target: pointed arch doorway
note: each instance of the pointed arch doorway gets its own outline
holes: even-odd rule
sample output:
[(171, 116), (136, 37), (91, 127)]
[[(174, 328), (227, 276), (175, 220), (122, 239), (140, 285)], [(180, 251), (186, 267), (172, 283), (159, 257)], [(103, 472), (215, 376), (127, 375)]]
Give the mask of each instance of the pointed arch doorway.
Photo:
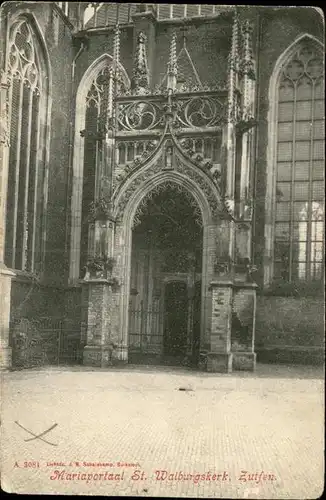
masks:
[(132, 234), (130, 284), (128, 341), (129, 363), (174, 365), (195, 364), (199, 353), (201, 305), (201, 291), (203, 243), (203, 227), (201, 214), (198, 204), (189, 191), (176, 183), (166, 182), (151, 190), (141, 202), (136, 212)]

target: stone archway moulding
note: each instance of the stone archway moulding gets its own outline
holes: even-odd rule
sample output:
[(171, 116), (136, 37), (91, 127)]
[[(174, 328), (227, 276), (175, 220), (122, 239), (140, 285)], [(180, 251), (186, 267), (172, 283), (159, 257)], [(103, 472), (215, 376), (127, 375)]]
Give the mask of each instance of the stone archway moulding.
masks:
[[(77, 90), (76, 99), (74, 136), (73, 174), (72, 185), (71, 212), (71, 230), (70, 253), (69, 282), (73, 283), (77, 281), (79, 277), (80, 240), (81, 236), (82, 199), (83, 183), (84, 157), (84, 141), (79, 132), (85, 128), (86, 112), (86, 98), (93, 81), (100, 72), (102, 70), (113, 62), (113, 57), (108, 54), (103, 54), (91, 64), (84, 74), (80, 82)], [(130, 88), (130, 80), (126, 71), (123, 66), (119, 62), (119, 68), (126, 87)]]
[[(206, 204), (210, 219), (217, 219), (225, 215), (225, 207), (219, 191), (217, 187), (208, 175), (200, 168), (192, 164), (190, 160), (186, 157), (176, 141), (173, 141), (176, 147), (175, 163), (173, 168), (166, 169), (164, 165), (164, 154), (163, 141), (161, 140), (157, 150), (147, 162), (136, 169), (131, 174), (118, 188), (113, 195), (114, 215), (117, 220), (124, 220), (126, 211), (127, 204), (139, 186), (144, 186), (147, 181), (154, 177), (160, 172), (168, 174), (167, 180), (172, 179), (174, 173), (179, 173), (184, 183), (188, 181), (190, 183), (188, 187), (190, 193), (200, 198), (196, 200), (201, 208)], [(203, 221), (204, 225), (204, 216), (202, 211)]]
[[(208, 270), (209, 264), (208, 246), (210, 245), (209, 238), (209, 227), (216, 224), (215, 215), (215, 205), (212, 209), (210, 202), (198, 181), (202, 176), (195, 172), (195, 167), (185, 164), (179, 156), (179, 168), (177, 167), (178, 161), (176, 161), (176, 168), (171, 170), (164, 170), (162, 156), (158, 154), (147, 168), (141, 168), (130, 177), (116, 196), (114, 203), (115, 209), (115, 215), (117, 219), (115, 242), (115, 256), (117, 263), (117, 268), (121, 282), (120, 295), (119, 330), (119, 340), (121, 344), (121, 352), (127, 353), (128, 347), (128, 316), (131, 262), (132, 232), (133, 220), (140, 204), (147, 195), (160, 184), (169, 183), (174, 183), (181, 186), (191, 194), (198, 205), (202, 216), (203, 226), (203, 251), (202, 274), (202, 331), (205, 330), (205, 314), (208, 284), (210, 279)], [(205, 179), (201, 181), (215, 201), (217, 208), (221, 203), (218, 192), (211, 187)]]
[(264, 269), (264, 285), (270, 284), (273, 277), (274, 232), (275, 200), (276, 162), (277, 146), (278, 94), (281, 73), (283, 67), (291, 58), (300, 45), (306, 41), (312, 41), (322, 52), (323, 46), (321, 41), (308, 33), (304, 33), (291, 43), (276, 61), (269, 85), (269, 92), (268, 96), (269, 104), (268, 116), (267, 117), (268, 125), (267, 166), (266, 187), (265, 210), (265, 227), (264, 231), (265, 235), (265, 251), (264, 258), (265, 262)]
[(198, 204), (192, 194), (190, 194), (188, 190), (179, 184), (177, 184), (174, 182), (169, 180), (155, 186), (142, 200), (138, 205), (136, 212), (133, 218), (133, 222), (132, 226), (133, 230), (137, 225), (141, 223), (141, 219), (145, 209), (150, 200), (157, 195), (163, 192), (168, 188), (178, 191), (175, 193), (177, 197), (179, 193), (184, 195), (187, 201), (193, 210), (193, 215), (195, 222), (198, 226), (202, 227), (203, 223), (202, 218), (202, 214), (198, 205)]
[(214, 215), (211, 207), (204, 193), (195, 181), (187, 176), (187, 174), (176, 170), (172, 171), (165, 171), (160, 168), (161, 163), (159, 160), (153, 169), (151, 169), (150, 175), (146, 176), (146, 172), (141, 172), (139, 176), (132, 182), (126, 188), (117, 201), (117, 209), (115, 213), (116, 218), (123, 227), (132, 229), (133, 224), (133, 220), (139, 205), (146, 196), (155, 188), (160, 184), (169, 183), (174, 183), (181, 186), (187, 190), (193, 197), (199, 206), (204, 227), (212, 222)]

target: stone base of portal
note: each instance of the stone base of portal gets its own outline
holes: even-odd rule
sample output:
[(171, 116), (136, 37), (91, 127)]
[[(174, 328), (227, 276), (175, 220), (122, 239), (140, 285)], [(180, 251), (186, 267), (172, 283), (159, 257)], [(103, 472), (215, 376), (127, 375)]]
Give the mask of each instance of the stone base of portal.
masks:
[(256, 353), (252, 352), (246, 352), (236, 351), (238, 352), (233, 352), (233, 358), (232, 367), (233, 371), (255, 371), (256, 367)]
[(222, 373), (232, 373), (232, 362), (233, 354), (229, 352), (230, 353), (219, 353), (211, 352), (206, 355), (207, 363), (207, 372)]
[(12, 351), (11, 347), (4, 347), (0, 346), (0, 370), (2, 371), (6, 371), (11, 369), (12, 363)]
[(12, 350), (9, 344), (9, 329), (10, 315), (11, 293), (11, 282), (15, 275), (12, 271), (11, 271), (0, 261), (0, 371), (11, 369), (12, 363)]
[(121, 359), (117, 359), (114, 355), (113, 357), (112, 348), (105, 346), (101, 346), (95, 345), (93, 346), (85, 346), (83, 352), (83, 365), (86, 366), (100, 367), (104, 368), (117, 365), (126, 364), (128, 361)]

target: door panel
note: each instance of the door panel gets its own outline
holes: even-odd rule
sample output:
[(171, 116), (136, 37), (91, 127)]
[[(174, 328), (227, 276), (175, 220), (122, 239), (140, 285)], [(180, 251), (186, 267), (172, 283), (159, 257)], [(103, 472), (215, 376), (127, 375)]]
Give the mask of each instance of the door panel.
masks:
[(164, 336), (164, 354), (169, 355), (182, 355), (185, 353), (187, 340), (187, 326), (188, 302), (187, 285), (182, 282), (171, 282), (166, 285), (165, 290), (165, 313)]
[(195, 283), (194, 305), (193, 322), (193, 331), (192, 354), (192, 364), (197, 365), (199, 359), (200, 343), (200, 337), (201, 315), (201, 282), (199, 281)]

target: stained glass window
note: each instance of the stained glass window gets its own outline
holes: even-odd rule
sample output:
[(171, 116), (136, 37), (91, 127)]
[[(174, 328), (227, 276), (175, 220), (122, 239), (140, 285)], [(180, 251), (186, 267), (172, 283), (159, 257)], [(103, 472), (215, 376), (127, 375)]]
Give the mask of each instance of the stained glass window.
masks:
[(290, 281), (301, 280), (308, 281), (321, 279), (323, 274), (324, 248), (324, 190), (323, 179), (324, 157), (324, 98), (323, 59), (321, 53), (311, 40), (300, 44), (291, 58), (282, 68), (278, 92), (277, 127), (276, 184), (276, 202), (274, 236), (274, 277)]

